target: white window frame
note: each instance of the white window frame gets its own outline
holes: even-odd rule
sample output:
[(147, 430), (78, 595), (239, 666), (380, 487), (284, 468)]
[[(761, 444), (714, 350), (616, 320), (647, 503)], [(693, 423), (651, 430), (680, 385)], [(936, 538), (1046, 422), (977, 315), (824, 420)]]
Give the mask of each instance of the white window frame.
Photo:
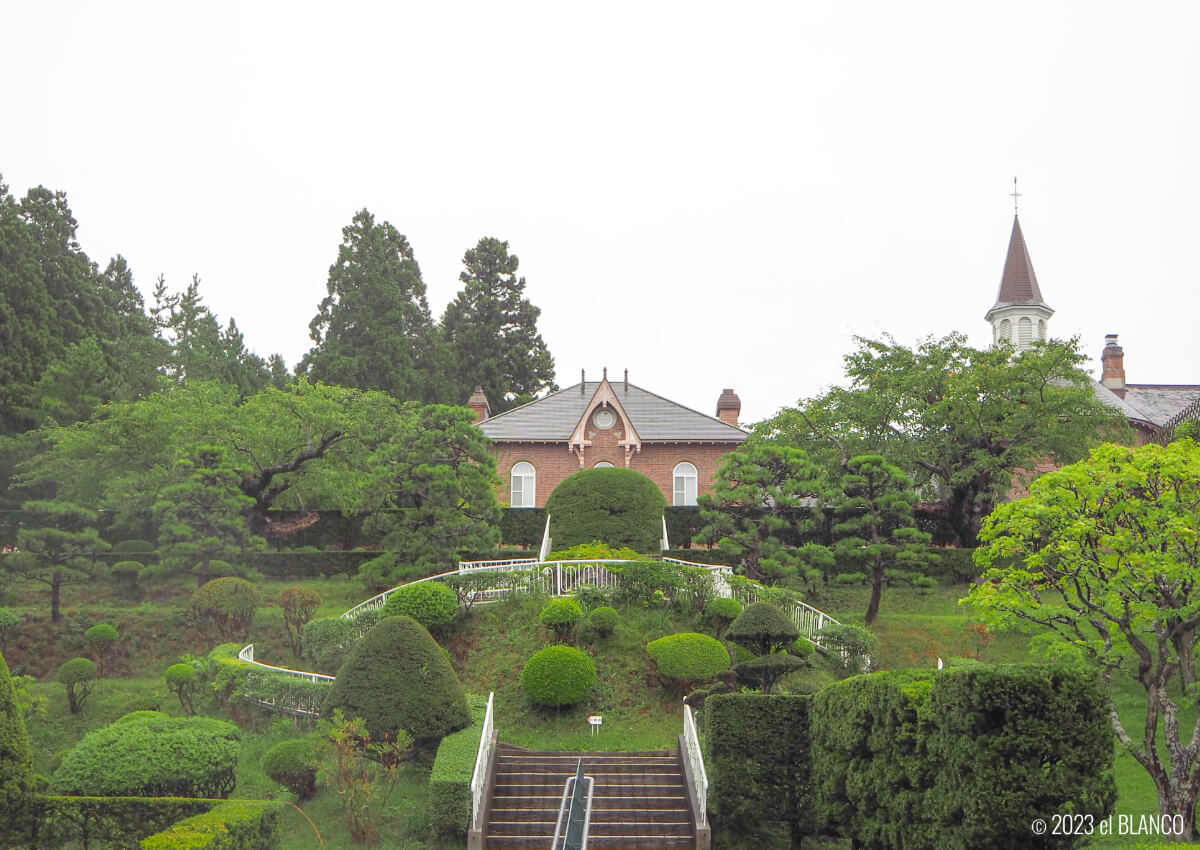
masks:
[(600, 461), (595, 464), (593, 468), (615, 468), (611, 462), (605, 461)]
[(530, 462), (520, 461), (513, 465), (510, 475), (510, 506), (515, 508), (520, 507), (536, 507), (536, 469)]
[(697, 505), (698, 485), (698, 474), (695, 464), (685, 461), (677, 464), (673, 471), (673, 506), (693, 506)]

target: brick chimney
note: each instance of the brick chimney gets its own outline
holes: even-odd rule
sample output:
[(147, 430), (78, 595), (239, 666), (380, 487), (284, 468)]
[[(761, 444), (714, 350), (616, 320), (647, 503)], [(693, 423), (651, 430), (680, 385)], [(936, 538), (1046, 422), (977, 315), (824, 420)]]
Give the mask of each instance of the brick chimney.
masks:
[(488, 419), (490, 415), (490, 406), (481, 386), (476, 386), (473, 393), (469, 399), (467, 404), (476, 414), (475, 423)]
[(717, 418), (733, 426), (738, 426), (738, 422), (741, 406), (740, 400), (733, 389), (726, 388), (722, 392), (717, 403)]
[(1102, 353), (1102, 373), (1101, 384), (1123, 399), (1126, 394), (1126, 384), (1123, 360), (1123, 349), (1118, 345), (1118, 334), (1108, 334), (1105, 338), (1105, 346)]

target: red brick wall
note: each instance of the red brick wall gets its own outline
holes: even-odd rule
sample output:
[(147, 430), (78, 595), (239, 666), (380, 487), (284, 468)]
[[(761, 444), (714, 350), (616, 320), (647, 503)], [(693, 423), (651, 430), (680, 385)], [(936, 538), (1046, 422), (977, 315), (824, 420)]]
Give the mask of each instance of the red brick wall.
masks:
[[(737, 447), (738, 443), (643, 443), (641, 451), (633, 453), (629, 467), (650, 477), (663, 492), (669, 506), (673, 502), (673, 467), (684, 461), (692, 463), (697, 469), (697, 495), (710, 493), (720, 459)], [(543, 508), (551, 492), (563, 479), (581, 469), (578, 456), (564, 443), (545, 444), (504, 442), (495, 444), (494, 448), (497, 459), (497, 474), (501, 481), (498, 491), (498, 499), (506, 505), (510, 499), (510, 475), (513, 464), (523, 461), (531, 463), (536, 469), (536, 506)], [(620, 468), (625, 466), (624, 448), (617, 444), (621, 437), (619, 427), (606, 431), (589, 429), (588, 437), (593, 443), (584, 449), (584, 468), (592, 468), (602, 460)]]

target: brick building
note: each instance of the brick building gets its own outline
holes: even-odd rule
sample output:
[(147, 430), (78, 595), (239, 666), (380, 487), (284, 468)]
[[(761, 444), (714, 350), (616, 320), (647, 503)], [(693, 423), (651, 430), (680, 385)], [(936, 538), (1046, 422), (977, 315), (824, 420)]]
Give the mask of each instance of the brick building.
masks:
[(660, 487), (670, 506), (696, 505), (696, 496), (710, 492), (720, 459), (744, 441), (748, 434), (737, 425), (741, 404), (731, 388), (720, 393), (715, 416), (708, 416), (629, 383), (627, 370), (623, 382), (609, 383), (606, 371), (602, 381), (587, 381), (582, 374), (580, 383), (493, 417), (483, 393), (478, 387), (468, 403), (478, 416), (477, 426), (493, 441), (502, 487), (499, 499), (513, 507), (544, 507), (548, 496), (564, 478), (582, 469), (610, 466), (631, 468), (650, 477)]

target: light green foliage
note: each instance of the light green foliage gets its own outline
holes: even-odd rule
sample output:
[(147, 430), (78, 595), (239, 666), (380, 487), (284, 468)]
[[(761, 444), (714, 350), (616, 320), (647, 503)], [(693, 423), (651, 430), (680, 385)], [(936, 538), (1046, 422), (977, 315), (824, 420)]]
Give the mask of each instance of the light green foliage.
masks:
[(659, 552), (662, 534), (662, 517), (667, 503), (658, 487), (651, 479), (636, 471), (622, 468), (585, 469), (573, 474), (560, 483), (549, 496), (546, 507), (552, 518), (552, 536), (564, 548), (599, 540), (614, 548), (627, 547), (639, 552)]
[(1107, 677), (1129, 674), (1145, 690), (1147, 719), (1137, 740), (1126, 731), (1125, 722), (1115, 715), (1112, 720), (1121, 744), (1155, 781), (1163, 814), (1183, 814), (1190, 838), (1200, 785), (1188, 742), (1200, 733), (1195, 718), (1184, 721), (1196, 707), (1196, 621), (1200, 616), (1200, 589), (1195, 580), (1200, 567), (1200, 446), (1188, 439), (1165, 446), (1150, 444), (1136, 449), (1107, 444), (1095, 449), (1088, 459), (1043, 476), (1032, 483), (1029, 497), (999, 506), (985, 524), (981, 536), (987, 545), (976, 552), (976, 561), (987, 569), (983, 583), (972, 588), (968, 598), (985, 621), (995, 627), (1015, 626), (1033, 633), (1046, 650), (1094, 661)]
[(431, 632), (441, 632), (453, 622), (458, 612), (458, 604), (457, 597), (453, 589), (439, 581), (427, 581), (398, 588), (389, 596), (380, 612), (380, 617), (399, 616), (410, 616)]
[(264, 774), (294, 794), (302, 801), (311, 798), (316, 792), (316, 777), (318, 765), (318, 750), (316, 742), (309, 738), (299, 738), (280, 742), (269, 749), (263, 757), (261, 764)]
[(97, 669), (95, 663), (89, 659), (81, 657), (76, 657), (65, 662), (61, 665), (55, 676), (56, 681), (64, 685), (66, 689), (70, 714), (76, 714), (81, 711), (92, 689)]
[(805, 451), (794, 447), (749, 441), (723, 458), (711, 494), (698, 499), (704, 526), (700, 538), (720, 545), (740, 556), (739, 570), (750, 579), (786, 582), (811, 582), (833, 561), (826, 547), (811, 543), (793, 545), (796, 540), (811, 532), (821, 512), (810, 509), (810, 500), (823, 494), (828, 487), (822, 469), (811, 461)]
[(28, 734), (16, 696), (8, 667), (2, 655), (0, 655), (0, 812), (13, 812), (22, 807), (32, 793), (34, 785), (31, 748)]
[(713, 583), (711, 570), (658, 560), (646, 560), (619, 564), (606, 564), (608, 571), (621, 576), (620, 584), (606, 592), (608, 596), (615, 604), (645, 607), (667, 604), (681, 611), (700, 612), (713, 594)]
[(109, 726), (90, 732), (66, 754), (51, 780), (51, 788), (55, 793), (106, 796), (184, 796), (227, 797), (234, 787), (240, 736), (237, 727), (230, 723), (203, 717), (175, 718), (149, 711), (127, 715)]
[(468, 702), (473, 720), (471, 725), (442, 739), (429, 775), (429, 803), (431, 824), (435, 832), (446, 837), (465, 836), (470, 819), (472, 800), (470, 787), (486, 714), (486, 698), (468, 695)]
[(200, 625), (215, 632), (220, 638), (226, 641), (244, 639), (247, 635), (260, 601), (260, 595), (256, 586), (243, 579), (235, 577), (221, 577), (208, 582), (196, 590), (192, 597), (191, 608), (194, 616)]
[(911, 482), (900, 468), (879, 455), (860, 455), (848, 460), (840, 483), (842, 494), (837, 510), (838, 523), (834, 530), (840, 538), (835, 548), (840, 561), (863, 569), (872, 591), (865, 618), (866, 625), (874, 623), (878, 613), (884, 583), (906, 582), (916, 589), (929, 589), (937, 582), (921, 573), (932, 557), (926, 548), (931, 536), (917, 530), (913, 523), (913, 508), (916, 498)]
[(721, 637), (730, 624), (742, 613), (743, 609), (741, 602), (732, 597), (714, 597), (705, 604), (704, 615), (714, 626), (717, 637)]
[(653, 661), (658, 675), (684, 691), (690, 687), (710, 680), (730, 667), (730, 656), (724, 645), (710, 636), (697, 633), (680, 633), (663, 637), (648, 643), (646, 649)]
[(279, 820), (285, 804), (275, 801), (253, 800), (228, 800), (220, 803), (208, 812), (179, 821), (166, 830), (142, 840), (141, 850), (278, 850), (281, 838)]
[(302, 628), (302, 639), (307, 659), (311, 660), (316, 671), (331, 674), (335, 672), (344, 660), (349, 649), (359, 637), (359, 630), (354, 621), (339, 617), (313, 619)]
[(24, 502), (22, 508), (29, 515), (30, 525), (20, 528), (17, 535), (17, 551), (0, 556), (0, 568), (17, 579), (39, 583), (47, 588), (50, 595), (52, 620), (57, 623), (61, 620), (61, 591), (64, 586), (91, 581), (102, 571), (102, 565), (95, 561), (94, 556), (111, 548), (92, 526), (97, 516), (95, 512), (64, 501), (35, 501)]
[(551, 552), (548, 557), (549, 560), (589, 560), (593, 559), (604, 560), (638, 560), (642, 557), (633, 549), (626, 547), (614, 548), (598, 540), (587, 543), (583, 543), (564, 549)]
[(850, 624), (831, 624), (823, 627), (816, 635), (816, 639), (828, 652), (833, 665), (834, 672), (843, 677), (854, 675), (863, 672), (878, 642), (876, 635), (868, 629)]
[(583, 615), (582, 607), (574, 599), (566, 598), (556, 598), (550, 600), (543, 608), (539, 615), (539, 622), (553, 632), (560, 643), (569, 643)]
[(592, 626), (600, 637), (607, 637), (614, 632), (620, 620), (620, 616), (616, 609), (608, 606), (600, 606), (591, 611), (588, 618)]
[(407, 615), (382, 618), (351, 650), (338, 672), (321, 715), (329, 717), (335, 709), (364, 720), (372, 738), (379, 741), (403, 731), (418, 739), (440, 738), (469, 724), (470, 720), (462, 687), (446, 655), (423, 626)]
[(115, 644), (119, 637), (119, 633), (115, 627), (107, 623), (99, 623), (89, 628), (85, 633), (84, 637), (87, 642), (99, 669), (99, 676), (103, 678), (106, 662), (115, 649)]
[(188, 663), (179, 663), (169, 666), (163, 675), (169, 690), (176, 694), (184, 711), (190, 716), (195, 714), (193, 700), (199, 690), (201, 679), (199, 673), (193, 665)]
[(446, 397), (460, 404), (465, 403), (475, 386), (481, 386), (494, 415), (531, 400), (542, 392), (556, 390), (553, 359), (536, 327), (540, 310), (524, 297), (525, 279), (517, 277), (518, 257), (508, 253), (508, 242), (485, 236), (462, 257), (465, 269), (458, 277), (464, 285), (445, 311), (440, 325), (453, 368), (453, 377)]
[(281, 591), (278, 597), (278, 602), (283, 613), (285, 627), (293, 652), (299, 657), (303, 655), (302, 629), (312, 618), (321, 603), (320, 595), (310, 588), (299, 586), (291, 586)]
[(1195, 441), (1200, 434), (1200, 420), (1193, 419), (1187, 421), (1181, 422), (1173, 428), (1172, 440), (1190, 439)]
[(6, 607), (0, 607), (0, 652), (6, 651), (8, 646), (9, 641), (20, 625), (24, 620), (24, 616)]
[(767, 602), (758, 602), (746, 606), (730, 625), (725, 635), (727, 639), (744, 647), (756, 655), (765, 655), (785, 649), (799, 637), (799, 629), (793, 620), (777, 606)]
[(381, 390), (396, 399), (431, 403), (441, 396), (443, 368), (439, 358), (439, 343), (426, 298), (426, 288), (408, 240), (388, 222), (376, 223), (374, 216), (366, 208), (355, 214), (351, 223), (344, 228), (336, 262), (329, 269), (327, 293), (309, 327), (315, 344), (296, 369), (315, 381), (367, 390)]
[(541, 650), (532, 655), (521, 672), (520, 681), (522, 689), (535, 704), (551, 707), (574, 705), (590, 694), (596, 683), (596, 669), (594, 660), (586, 653), (576, 648), (563, 645), (554, 645)]

